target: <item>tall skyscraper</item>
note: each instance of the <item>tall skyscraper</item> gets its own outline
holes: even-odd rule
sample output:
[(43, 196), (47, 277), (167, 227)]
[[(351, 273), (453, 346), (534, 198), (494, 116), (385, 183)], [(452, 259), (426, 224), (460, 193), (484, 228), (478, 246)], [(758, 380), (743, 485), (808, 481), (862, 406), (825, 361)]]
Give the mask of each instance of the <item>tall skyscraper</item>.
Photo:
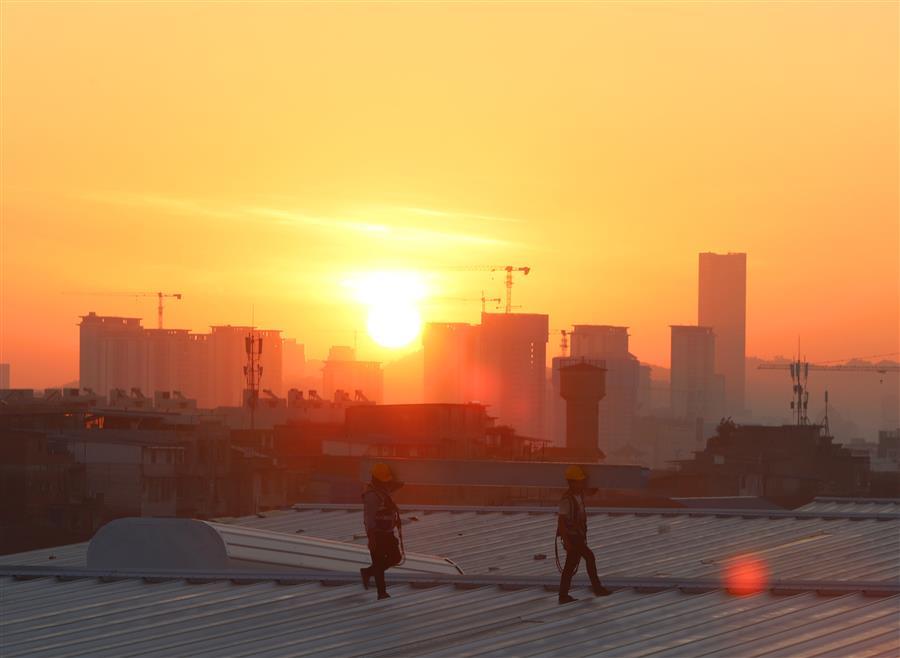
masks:
[(721, 412), (722, 377), (715, 374), (715, 336), (711, 327), (674, 325), (671, 328), (671, 410), (674, 417), (680, 419), (694, 420), (701, 418), (707, 421), (714, 421)]
[(717, 254), (713, 253), (699, 253), (699, 288), (698, 325), (712, 327), (715, 337), (716, 372), (724, 376), (725, 413), (729, 415), (741, 415), (745, 410), (746, 306), (746, 253)]
[(0, 389), (10, 389), (10, 363), (0, 363)]

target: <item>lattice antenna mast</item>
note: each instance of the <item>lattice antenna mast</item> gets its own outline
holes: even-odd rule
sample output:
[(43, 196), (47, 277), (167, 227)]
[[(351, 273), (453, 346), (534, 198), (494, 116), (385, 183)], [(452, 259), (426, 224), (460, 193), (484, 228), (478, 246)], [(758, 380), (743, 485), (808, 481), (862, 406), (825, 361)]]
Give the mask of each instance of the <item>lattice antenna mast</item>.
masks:
[(793, 385), (794, 398), (791, 403), (791, 407), (797, 425), (809, 425), (808, 413), (808, 401), (809, 397), (808, 386), (809, 362), (801, 361), (798, 355), (797, 360), (790, 365), (790, 369)]
[(263, 373), (263, 368), (260, 363), (263, 347), (263, 339), (252, 330), (245, 338), (245, 351), (248, 363), (244, 367), (244, 372), (248, 399), (247, 404), (250, 410), (250, 428), (255, 430), (255, 410), (258, 402), (260, 381)]

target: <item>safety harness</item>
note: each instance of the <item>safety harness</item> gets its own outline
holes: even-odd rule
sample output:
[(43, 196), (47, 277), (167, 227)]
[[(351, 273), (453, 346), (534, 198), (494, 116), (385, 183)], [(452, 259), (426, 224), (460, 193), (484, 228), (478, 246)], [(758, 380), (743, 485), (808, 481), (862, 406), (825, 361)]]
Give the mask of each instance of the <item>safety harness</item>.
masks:
[[(587, 517), (585, 512), (579, 513), (580, 508), (577, 504), (575, 495), (571, 490), (567, 490), (563, 495), (562, 499), (567, 500), (572, 511), (573, 522), (582, 528), (586, 536)], [(559, 553), (559, 544), (562, 543), (565, 547), (564, 531), (565, 533), (565, 520), (560, 517), (557, 524), (556, 535), (554, 541), (554, 549), (556, 565), (559, 572), (563, 573), (563, 567), (560, 560)], [(576, 565), (575, 574), (578, 570), (578, 565)]]
[(375, 515), (375, 531), (391, 533), (395, 527), (398, 533), (399, 545), (401, 559), (397, 566), (404, 564), (406, 557), (402, 527), (402, 522), (399, 509), (388, 493), (374, 486), (370, 483), (367, 487), (367, 491), (375, 493), (379, 501), (379, 505)]

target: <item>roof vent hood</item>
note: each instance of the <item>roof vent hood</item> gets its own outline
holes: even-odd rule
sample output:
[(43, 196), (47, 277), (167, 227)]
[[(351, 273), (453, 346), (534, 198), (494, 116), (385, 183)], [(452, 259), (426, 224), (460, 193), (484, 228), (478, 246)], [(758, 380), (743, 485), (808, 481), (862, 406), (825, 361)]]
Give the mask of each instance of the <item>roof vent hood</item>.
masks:
[[(164, 518), (125, 518), (112, 521), (98, 531), (89, 544), (87, 555), (88, 569), (121, 571), (150, 570), (195, 571), (257, 570), (274, 572), (307, 571), (354, 572), (371, 562), (366, 546), (307, 536), (300, 536), (192, 519)], [(403, 573), (462, 574), (463, 570), (447, 558), (407, 552), (405, 562), (391, 571)]]

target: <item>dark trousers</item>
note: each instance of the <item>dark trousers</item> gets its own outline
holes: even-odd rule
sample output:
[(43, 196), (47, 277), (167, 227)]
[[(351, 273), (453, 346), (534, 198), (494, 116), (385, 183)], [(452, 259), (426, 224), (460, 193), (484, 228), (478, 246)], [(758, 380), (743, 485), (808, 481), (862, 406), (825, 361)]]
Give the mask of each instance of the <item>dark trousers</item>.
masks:
[(583, 557), (592, 586), (597, 589), (603, 586), (598, 575), (595, 556), (584, 540), (579, 539), (575, 541), (567, 541), (567, 555), (561, 577), (559, 591), (559, 597), (567, 595), (571, 586), (571, 582), (580, 561)]
[(374, 532), (371, 537), (368, 546), (371, 558), (371, 565), (365, 569), (365, 575), (374, 577), (378, 593), (382, 594), (386, 593), (385, 572), (389, 568), (397, 565), (401, 560), (398, 539), (391, 533)]

